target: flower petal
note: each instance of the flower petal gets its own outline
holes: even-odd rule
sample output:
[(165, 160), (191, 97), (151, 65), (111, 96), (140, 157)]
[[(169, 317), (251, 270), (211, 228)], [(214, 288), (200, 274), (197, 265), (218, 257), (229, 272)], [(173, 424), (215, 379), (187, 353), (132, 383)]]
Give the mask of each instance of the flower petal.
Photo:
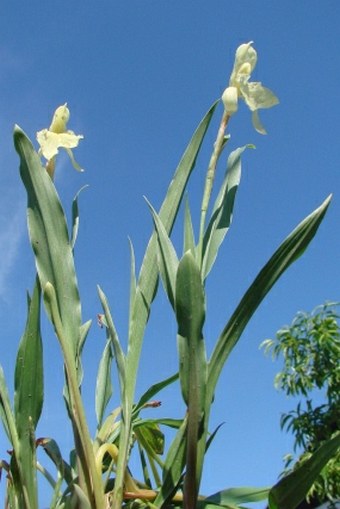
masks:
[(68, 148), (74, 148), (78, 146), (80, 140), (84, 138), (84, 136), (82, 135), (77, 135), (72, 131), (67, 131), (67, 132), (56, 135), (58, 138), (58, 145), (59, 147)]
[(265, 87), (263, 87), (261, 82), (245, 82), (240, 85), (240, 90), (243, 97), (250, 110), (254, 111), (261, 108), (269, 108), (279, 103), (279, 100), (271, 90)]
[(267, 132), (263, 126), (260, 120), (259, 115), (257, 110), (256, 110), (252, 112), (252, 120), (253, 126), (257, 132), (264, 135), (268, 133)]
[(73, 166), (77, 171), (81, 172), (85, 171), (84, 170), (75, 160), (71, 149), (67, 148), (65, 148), (71, 160), (71, 162)]

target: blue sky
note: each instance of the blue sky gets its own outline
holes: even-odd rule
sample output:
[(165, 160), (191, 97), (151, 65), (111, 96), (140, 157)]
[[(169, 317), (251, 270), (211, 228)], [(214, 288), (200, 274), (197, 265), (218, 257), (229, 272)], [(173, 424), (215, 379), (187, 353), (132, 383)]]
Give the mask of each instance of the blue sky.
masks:
[[(75, 192), (85, 184), (90, 184), (80, 197), (81, 224), (76, 256), (84, 319), (94, 318), (93, 328), (84, 353), (85, 374), (84, 395), (92, 431), (95, 426), (93, 402), (96, 370), (105, 339), (94, 323), (100, 307), (95, 288), (98, 282), (107, 293), (122, 338), (126, 330), (128, 295), (129, 261), (128, 235), (133, 240), (139, 264), (153, 225), (143, 195), (157, 208), (192, 132), (213, 101), (220, 96), (228, 82), (237, 45), (252, 40), (260, 58), (253, 79), (261, 81), (279, 95), (280, 105), (263, 112), (261, 117), (269, 135), (261, 136), (252, 129), (249, 112), (243, 103), (230, 124), (230, 149), (249, 143), (256, 144), (256, 151), (247, 151), (243, 159), (243, 175), (235, 209), (234, 222), (209, 281), (206, 338), (210, 349), (233, 309), (262, 266), (285, 236), (331, 192), (335, 194), (329, 212), (310, 248), (282, 278), (256, 313), (231, 357), (220, 381), (213, 410), (212, 426), (226, 422), (209, 451), (201, 492), (210, 493), (229, 486), (273, 484), (283, 467), (282, 456), (291, 449), (293, 439), (279, 430), (280, 414), (295, 404), (273, 390), (273, 377), (280, 367), (258, 351), (259, 344), (284, 324), (289, 323), (298, 310), (310, 310), (326, 300), (339, 300), (340, 253), (339, 142), (339, 95), (340, 65), (338, 40), (340, 13), (339, 1), (193, 0), (160, 0), (24, 2), (13, 0), (0, 8), (0, 256), (0, 315), (1, 323), (0, 360), (11, 388), (17, 346), (25, 324), (26, 290), (32, 288), (35, 273), (25, 225), (25, 193), (19, 177), (17, 156), (12, 145), (12, 127), (17, 122), (34, 141), (36, 131), (48, 126), (54, 109), (67, 101), (71, 112), (70, 129), (85, 136), (75, 155), (86, 171), (82, 175), (74, 171), (67, 158), (61, 155), (55, 183), (68, 212)], [(140, 391), (176, 370), (176, 327), (161, 288), (145, 340), (138, 387)], [(55, 437), (65, 451), (71, 446), (71, 435), (61, 399), (62, 375), (60, 354), (54, 334), (44, 317), (42, 327), (44, 337), (46, 390), (45, 410), (37, 435)], [(210, 132), (189, 189), (193, 208), (198, 207), (204, 174), (217, 127), (216, 121)], [(182, 415), (183, 407), (174, 391), (166, 391), (162, 397), (162, 412), (174, 417)], [(6, 457), (7, 442), (0, 430), (0, 458)], [(111, 407), (118, 406), (117, 386)], [(49, 503), (43, 494), (41, 504)]]

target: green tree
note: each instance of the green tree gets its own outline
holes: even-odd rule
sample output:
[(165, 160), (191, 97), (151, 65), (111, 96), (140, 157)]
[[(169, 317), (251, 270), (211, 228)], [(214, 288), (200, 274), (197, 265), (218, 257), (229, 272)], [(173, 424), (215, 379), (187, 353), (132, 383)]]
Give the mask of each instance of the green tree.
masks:
[[(314, 309), (311, 313), (298, 312), (291, 325), (281, 328), (276, 334), (276, 338), (265, 340), (262, 344), (266, 353), (271, 352), (273, 359), (283, 358), (283, 369), (276, 375), (274, 383), (276, 388), (283, 391), (290, 396), (299, 397), (299, 401), (295, 409), (281, 416), (281, 428), (294, 434), (294, 454), (288, 454), (285, 458), (285, 474), (305, 462), (319, 446), (340, 430), (340, 329), (338, 309), (339, 303), (327, 303)], [(327, 501), (333, 502), (340, 498), (340, 450), (325, 466), (309, 491), (307, 501), (314, 505)], [(322, 397), (322, 404), (315, 404), (315, 396)]]

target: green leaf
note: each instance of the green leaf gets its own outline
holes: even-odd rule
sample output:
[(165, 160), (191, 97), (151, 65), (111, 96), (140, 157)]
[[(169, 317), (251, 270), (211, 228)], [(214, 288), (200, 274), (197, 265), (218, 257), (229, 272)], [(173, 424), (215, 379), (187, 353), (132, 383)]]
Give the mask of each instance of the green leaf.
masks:
[(131, 323), (131, 319), (134, 302), (135, 297), (136, 295), (136, 291), (137, 283), (136, 278), (135, 259), (135, 255), (132, 241), (129, 238), (130, 256), (130, 290), (129, 311), (129, 324)]
[(84, 189), (88, 187), (88, 185), (85, 185), (79, 190), (73, 200), (72, 205), (72, 230), (71, 241), (70, 241), (72, 249), (74, 249), (76, 241), (78, 235), (79, 225), (79, 212), (78, 199), (80, 194)]
[(115, 442), (119, 434), (120, 429), (121, 421), (117, 421), (117, 419), (121, 413), (121, 409), (122, 408), (118, 407), (107, 416), (100, 428), (98, 426), (94, 446), (95, 453), (103, 443)]
[[(158, 244), (156, 231), (151, 237), (144, 256), (138, 280), (129, 329), (129, 337), (128, 352), (126, 364), (126, 378), (128, 385), (126, 389), (127, 401), (124, 411), (124, 428), (121, 433), (119, 447), (120, 451), (117, 468), (117, 475), (115, 483), (117, 494), (113, 503), (120, 507), (124, 481), (123, 477), (127, 462), (130, 446), (132, 415), (135, 389), (139, 362), (145, 329), (149, 317), (151, 304), (155, 296), (158, 282), (158, 271), (156, 271)], [(159, 213), (160, 218), (169, 236), (175, 221), (188, 180), (195, 165), (197, 157), (218, 101), (216, 101), (201, 121), (187, 147), (171, 182)]]
[(155, 457), (157, 455), (162, 455), (164, 451), (164, 434), (160, 429), (158, 424), (152, 421), (144, 420), (145, 421), (138, 422), (138, 421), (134, 424), (133, 428), (136, 438), (139, 443), (151, 457)]
[(69, 238), (65, 216), (53, 182), (44, 168), (30, 141), (20, 128), (16, 126), (14, 132), (14, 139), (15, 147), (20, 157), (20, 175), (27, 191), (28, 205), (28, 224), (30, 239), (35, 258), (38, 275), (43, 290), (47, 282), (51, 283), (55, 289), (59, 311), (66, 337), (75, 357), (79, 341), (81, 321), (81, 310), (76, 278), (72, 248)]
[(176, 316), (178, 327), (179, 374), (183, 398), (186, 404), (191, 406), (194, 402), (189, 400), (189, 395), (190, 391), (196, 391), (191, 393), (193, 400), (197, 401), (199, 412), (202, 412), (204, 407), (204, 389), (206, 382), (206, 356), (205, 347), (202, 330), (205, 318), (205, 296), (199, 269), (191, 252), (189, 251), (184, 255), (179, 264), (176, 281)]
[(18, 435), (14, 415), (12, 410), (8, 392), (7, 383), (6, 385), (5, 376), (2, 368), (0, 365), (0, 415), (4, 428), (4, 429), (11, 444), (14, 449), (18, 451)]
[(106, 321), (107, 328), (113, 349), (117, 365), (118, 373), (120, 381), (121, 395), (122, 402), (125, 398), (124, 394), (126, 383), (126, 366), (125, 357), (118, 336), (111, 314), (108, 302), (106, 297), (104, 293), (98, 285), (98, 290), (99, 296), (103, 309)]
[(220, 423), (214, 430), (213, 432), (209, 434), (208, 440), (206, 441), (205, 450), (207, 451), (209, 448), (214, 439), (217, 434), (217, 433), (224, 424), (225, 423)]
[[(9, 506), (17, 509), (23, 507), (31, 509), (27, 488), (27, 480), (22, 468), (23, 466), (20, 460), (20, 443), (15, 421), (14, 415), (12, 411), (7, 386), (2, 368), (0, 365), (0, 415), (5, 431), (12, 446), (13, 450), (11, 457), (9, 468), (11, 473), (11, 483), (8, 484), (7, 495), (11, 505)], [(37, 508), (35, 497), (33, 496), (32, 508)], [(28, 474), (29, 477), (33, 466), (31, 464), (31, 470)]]
[(141, 422), (135, 422), (133, 428), (138, 445), (139, 452), (143, 470), (143, 476), (151, 489), (151, 480), (148, 467), (147, 468), (146, 457), (147, 457), (157, 486), (161, 485), (160, 473), (158, 472), (157, 465), (162, 469), (164, 465), (160, 457), (164, 451), (164, 435), (157, 423), (145, 420)]
[(41, 446), (44, 450), (47, 455), (51, 460), (54, 464), (61, 477), (65, 480), (67, 484), (71, 484), (73, 481), (72, 470), (70, 466), (63, 458), (60, 451), (59, 447), (57, 443), (54, 439), (48, 438), (41, 438), (37, 440), (37, 446)]
[(66, 386), (67, 392), (66, 397), (68, 408), (74, 431), (74, 436), (77, 453), (82, 471), (80, 477), (84, 487), (86, 482), (87, 493), (93, 502), (94, 509), (98, 509), (102, 506), (104, 495), (102, 481), (95, 462), (92, 439), (91, 439), (86, 418), (78, 381), (78, 375), (76, 367), (76, 363), (65, 335), (63, 326), (59, 312), (57, 298), (55, 290), (52, 284), (49, 281), (45, 286), (43, 296), (46, 308), (51, 318), (57, 336), (61, 345), (63, 353), (67, 384)]
[[(202, 120), (196, 130), (186, 149), (173, 177), (158, 215), (164, 226), (169, 236), (170, 235), (188, 180), (195, 165), (198, 154), (212, 117), (218, 102), (217, 100), (212, 106)], [(139, 277), (138, 284), (140, 291), (140, 296), (135, 301), (135, 308), (133, 325), (130, 331), (130, 341), (134, 343), (133, 352), (133, 358), (128, 359), (131, 366), (131, 372), (136, 373), (145, 327), (149, 317), (150, 305), (155, 295), (158, 278), (158, 274), (154, 269), (156, 264), (158, 247), (157, 244), (157, 234), (154, 232), (149, 242), (143, 261)]]
[(153, 503), (154, 507), (159, 508), (165, 507), (166, 502), (173, 496), (182, 480), (183, 469), (185, 465), (186, 447), (187, 419), (185, 417), (179, 430), (170, 446), (164, 463), (162, 485), (160, 490), (156, 498)]
[(279, 481), (270, 491), (269, 496), (269, 509), (295, 509), (300, 502), (305, 498), (310, 488), (327, 462), (335, 455), (340, 446), (340, 432), (332, 438), (328, 440), (315, 451), (310, 458), (292, 472)]
[(167, 426), (167, 427), (175, 429), (179, 429), (183, 423), (183, 419), (166, 418), (162, 417), (161, 418), (141, 419), (138, 420), (134, 422), (134, 426), (144, 425), (142, 424), (147, 423), (148, 423)]
[(25, 331), (20, 343), (17, 355), (15, 371), (15, 379), (14, 410), (17, 428), (18, 432), (21, 437), (25, 436), (27, 432), (28, 421), (31, 420), (29, 427), (35, 429), (41, 414), (43, 402), (43, 367), (42, 344), (40, 329), (40, 286), (38, 280), (33, 291), (32, 299), (28, 304), (28, 316)]
[(205, 392), (207, 377), (207, 364), (205, 346), (202, 330), (205, 318), (205, 296), (199, 268), (191, 252), (189, 250), (179, 263), (176, 282), (176, 317), (178, 325), (178, 333), (177, 337), (179, 357), (179, 374), (183, 398), (188, 408), (187, 447), (186, 473), (184, 486), (185, 492), (184, 496), (190, 507), (190, 500), (193, 507), (197, 498), (203, 459), (198, 443), (203, 428), (205, 404)]
[(240, 504), (256, 502), (266, 500), (269, 494), (270, 488), (241, 487), (236, 488), (231, 488), (221, 491), (209, 496), (203, 501), (198, 506), (206, 506), (206, 504), (211, 504), (219, 506), (227, 506), (225, 507), (233, 506), (239, 506)]
[(143, 393), (138, 402), (135, 406), (133, 410), (133, 416), (137, 416), (142, 408), (157, 394), (164, 388), (173, 383), (179, 378), (179, 374), (177, 373), (157, 383), (152, 385), (147, 391)]
[(234, 204), (236, 194), (241, 178), (241, 156), (247, 146), (234, 150), (228, 157), (226, 174), (220, 190), (216, 200), (208, 226), (204, 236), (203, 245), (203, 258), (202, 269), (203, 279), (205, 279), (210, 271), (216, 259), (220, 247), (226, 234), (228, 231), (232, 221)]
[(104, 413), (108, 403), (112, 395), (111, 368), (113, 356), (112, 351), (111, 339), (109, 337), (105, 346), (102, 357), (100, 361), (97, 378), (96, 388), (95, 407), (98, 427), (101, 427)]
[(83, 370), (81, 360), (82, 351), (86, 341), (92, 322), (92, 320), (88, 320), (88, 321), (82, 324), (80, 328), (80, 336), (78, 345), (78, 349), (76, 357), (76, 366), (78, 378), (78, 382), (79, 386), (81, 386), (83, 378)]
[(172, 243), (163, 224), (155, 210), (149, 202), (147, 202), (152, 214), (158, 241), (159, 250), (158, 261), (158, 265), (164, 288), (172, 307), (174, 307), (175, 299), (175, 293), (176, 277), (178, 265), (178, 260), (176, 252)]
[(330, 202), (331, 196), (329, 196), (322, 204), (299, 224), (283, 242), (260, 272), (246, 292), (230, 319), (223, 330), (217, 342), (209, 362), (207, 389), (207, 405), (211, 403), (218, 379), (224, 365), (229, 355), (238, 341), (249, 320), (274, 284), (290, 265), (301, 256), (315, 235), (325, 215)]
[(14, 385), (15, 389), (14, 400), (14, 411), (19, 443), (20, 456), (16, 459), (20, 464), (20, 469), (22, 476), (21, 482), (25, 487), (32, 507), (38, 507), (36, 468), (36, 449), (34, 432), (41, 414), (43, 402), (43, 369), (42, 342), (40, 332), (40, 285), (37, 279), (31, 300), (28, 298), (28, 316), (25, 331), (19, 346), (16, 363)]
[(188, 197), (185, 202), (185, 206), (184, 227), (184, 231), (183, 254), (187, 252), (187, 251), (191, 251), (194, 256), (196, 251), (194, 232), (191, 215)]
[(78, 500), (78, 505), (79, 509), (92, 509), (92, 507), (88, 498), (85, 494), (83, 490), (76, 484), (74, 484), (73, 488), (77, 496)]

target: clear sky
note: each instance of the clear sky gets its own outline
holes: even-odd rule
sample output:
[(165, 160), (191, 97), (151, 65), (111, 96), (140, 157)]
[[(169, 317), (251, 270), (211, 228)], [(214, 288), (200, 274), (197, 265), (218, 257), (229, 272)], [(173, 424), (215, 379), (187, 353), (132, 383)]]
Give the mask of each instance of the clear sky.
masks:
[[(87, 172), (77, 174), (65, 156), (60, 157), (56, 185), (68, 212), (75, 192), (86, 183), (90, 186), (80, 197), (81, 221), (76, 256), (84, 319), (95, 319), (84, 354), (85, 376), (84, 393), (91, 429), (95, 430), (94, 403), (95, 376), (105, 337), (95, 322), (100, 306), (95, 287), (98, 282), (108, 295), (121, 337), (126, 333), (129, 275), (128, 235), (133, 240), (139, 264), (153, 224), (143, 194), (158, 208), (181, 155), (199, 120), (227, 86), (237, 45), (252, 40), (260, 58), (253, 78), (264, 83), (278, 95), (281, 105), (263, 112), (261, 117), (269, 135), (256, 134), (244, 103), (230, 124), (230, 149), (249, 143), (256, 144), (256, 151), (248, 151), (243, 157), (243, 176), (235, 208), (234, 223), (209, 281), (206, 338), (210, 349), (238, 301), (276, 247), (303, 218), (333, 192), (333, 201), (325, 220), (308, 251), (284, 275), (256, 313), (232, 355), (219, 384), (214, 406), (211, 427), (225, 422), (208, 453), (201, 492), (208, 494), (226, 487), (245, 485), (266, 486), (274, 483), (283, 467), (282, 456), (291, 450), (292, 438), (279, 430), (280, 415), (295, 405), (273, 389), (273, 378), (279, 367), (257, 349), (262, 340), (273, 336), (278, 328), (291, 321), (298, 310), (310, 310), (327, 300), (339, 300), (340, 252), (339, 141), (340, 68), (339, 49), (340, 2), (328, 0), (257, 0), (175, 0), (23, 1), (13, 0), (0, 6), (0, 317), (1, 323), (0, 360), (11, 388), (17, 346), (25, 324), (26, 290), (32, 290), (35, 272), (25, 224), (25, 192), (18, 173), (18, 159), (12, 144), (12, 124), (18, 123), (34, 141), (36, 131), (48, 126), (54, 109), (67, 101), (71, 112), (70, 129), (85, 136), (75, 155)], [(146, 335), (137, 393), (176, 370), (176, 328), (161, 287)], [(62, 380), (61, 358), (53, 331), (43, 318), (46, 390), (44, 413), (38, 428), (38, 436), (53, 436), (67, 452), (72, 440), (61, 396)], [(193, 206), (201, 200), (201, 185), (217, 127), (214, 122), (190, 187)], [(173, 389), (162, 394), (161, 414), (180, 418), (184, 409)], [(6, 457), (7, 441), (0, 430), (0, 458)], [(118, 405), (118, 389), (116, 385), (111, 409)], [(40, 504), (49, 504), (44, 494)]]

